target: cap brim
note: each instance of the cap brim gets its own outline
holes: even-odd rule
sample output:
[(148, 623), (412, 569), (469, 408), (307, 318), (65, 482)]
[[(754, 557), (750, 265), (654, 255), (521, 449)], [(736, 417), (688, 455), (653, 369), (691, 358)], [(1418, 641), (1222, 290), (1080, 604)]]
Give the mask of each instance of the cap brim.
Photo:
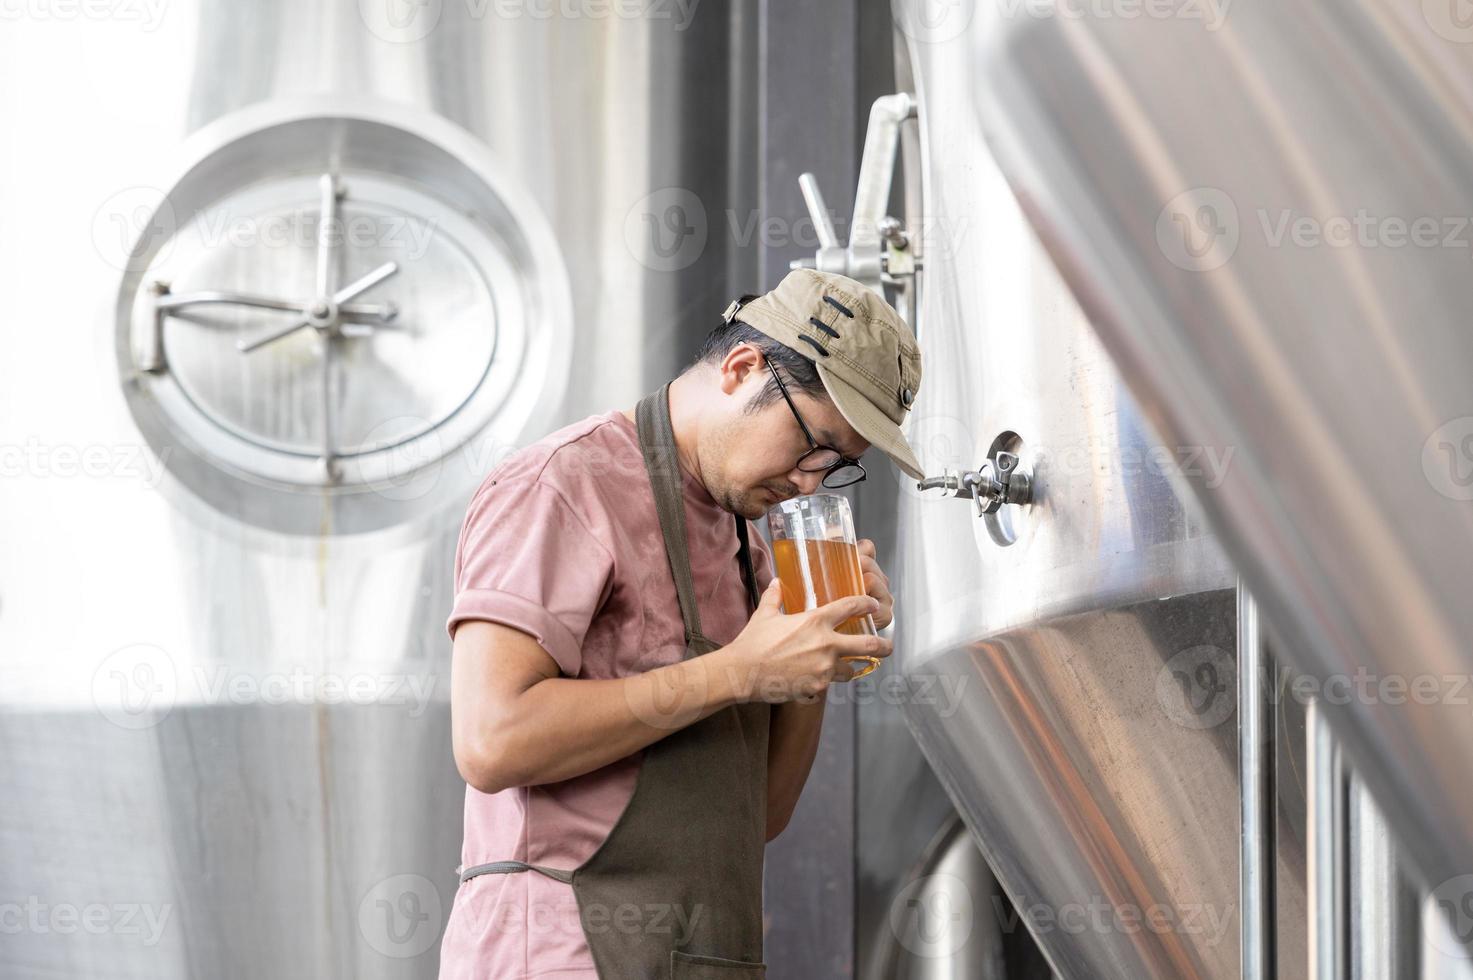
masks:
[(925, 479), (925, 474), (919, 461), (901, 433), (900, 427), (854, 387), (826, 370), (821, 361), (816, 366), (821, 380), (834, 403), (850, 426), (872, 445), (886, 454), (908, 475), (918, 480)]

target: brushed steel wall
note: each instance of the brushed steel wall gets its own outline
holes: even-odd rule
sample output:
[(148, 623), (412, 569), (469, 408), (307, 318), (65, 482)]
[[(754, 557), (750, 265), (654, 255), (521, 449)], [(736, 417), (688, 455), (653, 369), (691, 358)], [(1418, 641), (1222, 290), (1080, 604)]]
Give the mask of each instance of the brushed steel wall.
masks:
[[(151, 443), (133, 424), (114, 352), (128, 243), (148, 233), (149, 208), (169, 188), (189, 136), (268, 105), (350, 98), (462, 128), (486, 147), (524, 207), (540, 211), (566, 266), (573, 318), (558, 380), (495, 445), (522, 444), (565, 421), (626, 404), (672, 375), (755, 264), (752, 245), (724, 232), (726, 209), (755, 208), (751, 140), (758, 110), (745, 92), (756, 55), (739, 6), (650, 5), (637, 15), (506, 16), (496, 4), (202, 2), (115, 6), (103, 17), (35, 6), (0, 23), (0, 116), (16, 151), (0, 158), (0, 249), (7, 271), (7, 322), (0, 361), (0, 439), (9, 469), (0, 484), (0, 900), (5, 916), (0, 972), (9, 977), (433, 977), (439, 934), (455, 890), (463, 791), (448, 746), (448, 614), (452, 554), (464, 504), (406, 509), (400, 524), (368, 533), (336, 535), (325, 496), (322, 533), (288, 534), (239, 518), (256, 489), (223, 471), (216, 489), (241, 506), (222, 509), (179, 484), (166, 457), (185, 448)], [(452, 453), (439, 463), (440, 480), (473, 480), (495, 456)]]

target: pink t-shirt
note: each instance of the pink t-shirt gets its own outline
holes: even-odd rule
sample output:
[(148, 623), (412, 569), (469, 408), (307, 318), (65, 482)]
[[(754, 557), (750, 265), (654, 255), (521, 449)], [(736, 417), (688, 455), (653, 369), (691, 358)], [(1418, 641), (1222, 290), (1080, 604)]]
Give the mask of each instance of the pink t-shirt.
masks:
[[(683, 649), (683, 627), (652, 493), (633, 422), (616, 409), (569, 425), (510, 456), (488, 474), (469, 504), (456, 552), (454, 605), (446, 627), (452, 638), (458, 621), (476, 618), (510, 625), (535, 637), (569, 678), (606, 678), (631, 675), (678, 661)], [(458, 887), (441, 946), (441, 980), (508, 980), (525, 977), (597, 978), (571, 886), (533, 871), (479, 875)], [(510, 859), (562, 869), (576, 868), (598, 848), (631, 798), (642, 752), (563, 782), (485, 793), (466, 787), (463, 867)], [(688, 542), (697, 601), (705, 634), (720, 645), (734, 640), (749, 619), (733, 519), (682, 466)], [(754, 526), (748, 529), (759, 588), (773, 576), (769, 548)]]

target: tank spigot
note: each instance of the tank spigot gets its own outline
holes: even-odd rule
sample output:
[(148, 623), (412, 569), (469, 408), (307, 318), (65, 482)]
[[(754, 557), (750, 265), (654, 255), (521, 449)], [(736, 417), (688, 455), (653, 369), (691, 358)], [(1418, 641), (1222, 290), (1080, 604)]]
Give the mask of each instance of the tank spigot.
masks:
[(927, 478), (918, 482), (917, 487), (921, 491), (939, 489), (943, 491), (942, 496), (971, 499), (974, 495), (974, 489), (981, 478), (976, 471), (959, 472), (954, 470), (943, 470), (940, 476)]
[(943, 470), (941, 475), (924, 479), (917, 483), (917, 490), (943, 490), (942, 496), (976, 500), (978, 515), (994, 513), (1005, 504), (1024, 504), (1032, 501), (1031, 477), (1020, 466), (1020, 460), (1016, 454), (999, 451), (994, 458), (983, 462), (978, 469), (965, 471)]

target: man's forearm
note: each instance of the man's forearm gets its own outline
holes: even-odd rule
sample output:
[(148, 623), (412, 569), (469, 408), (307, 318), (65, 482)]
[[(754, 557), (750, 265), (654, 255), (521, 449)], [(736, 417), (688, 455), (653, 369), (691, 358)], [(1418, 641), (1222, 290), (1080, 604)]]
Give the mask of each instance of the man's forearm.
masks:
[(813, 704), (792, 701), (773, 705), (769, 735), (767, 792), (768, 810), (767, 834), (770, 841), (785, 828), (795, 809), (817, 753), (827, 696), (821, 695)]
[(715, 651), (698, 663), (691, 659), (625, 678), (603, 680), (552, 678), (534, 684), (516, 698), (505, 716), (491, 719), (488, 726), (497, 733), (500, 781), (507, 786), (539, 785), (580, 776), (625, 757), (741, 699), (738, 676)]

